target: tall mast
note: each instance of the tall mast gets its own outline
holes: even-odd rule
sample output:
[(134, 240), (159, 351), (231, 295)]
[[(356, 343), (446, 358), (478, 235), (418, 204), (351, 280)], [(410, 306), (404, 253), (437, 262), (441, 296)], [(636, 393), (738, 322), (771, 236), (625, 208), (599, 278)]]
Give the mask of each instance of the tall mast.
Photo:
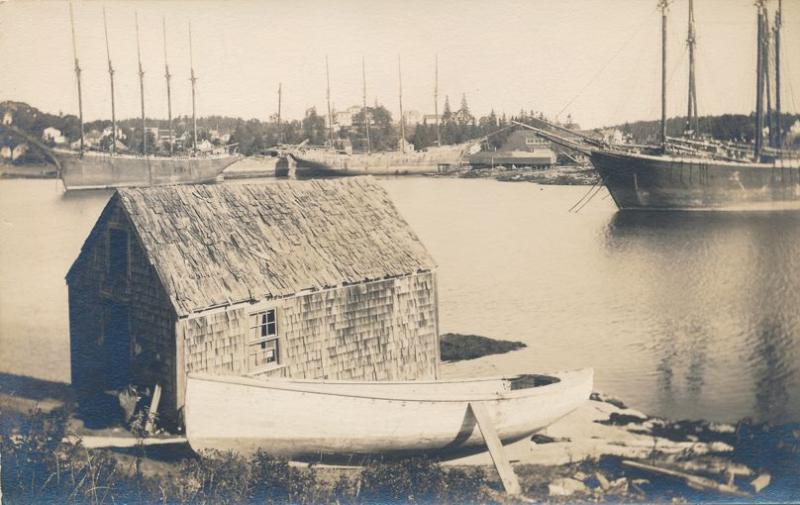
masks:
[(434, 109), (436, 121), (437, 145), (441, 147), (441, 136), (440, 121), (438, 111), (438, 53), (435, 58), (435, 73), (434, 96)]
[(139, 35), (138, 12), (135, 12), (135, 20), (137, 44), (137, 52), (139, 73), (140, 89), (141, 114), (142, 134), (142, 154), (146, 156), (147, 154), (147, 146), (146, 123), (145, 116), (144, 93), (144, 73), (141, 60), (140, 39)]
[(110, 80), (111, 104), (112, 125), (111, 140), (111, 146), (110, 150), (112, 154), (116, 154), (116, 132), (117, 128), (116, 124), (115, 107), (114, 76), (114, 71), (111, 60), (107, 26), (106, 11), (105, 6), (103, 6), (103, 14), (105, 37), (106, 47), (107, 51), (108, 69)]
[(767, 138), (767, 142), (769, 146), (773, 146), (773, 123), (771, 97), (770, 68), (770, 41), (770, 34), (768, 14), (765, 7), (762, 24), (763, 23), (762, 31), (763, 37), (762, 46), (763, 56), (764, 90), (766, 98), (766, 106), (765, 117), (768, 131)]
[(367, 92), (365, 72), (365, 60), (362, 55), (362, 72), (363, 94), (363, 115), (365, 126), (367, 145), (367, 153), (371, 152), (370, 125), (370, 123), (367, 105)]
[(693, 7), (693, 0), (689, 0), (688, 32), (687, 41), (689, 60), (688, 107), (686, 128), (687, 132), (690, 131), (696, 136), (698, 127), (698, 117), (696, 91), (695, 72), (695, 66), (694, 51), (696, 42), (694, 18)]
[(77, 80), (78, 103), (79, 109), (80, 148), (80, 155), (83, 156), (84, 146), (84, 130), (82, 104), (81, 72), (77, 51), (75, 30), (73, 8), (71, 0), (69, 6), (72, 36), (72, 40), (74, 59), (74, 68)]
[(782, 0), (778, 1), (778, 8), (775, 14), (774, 41), (775, 61), (775, 113), (776, 117), (775, 130), (775, 139), (774, 141), (775, 147), (781, 148), (783, 143), (782, 136), (781, 100), (780, 63), (780, 34), (782, 22)]
[(763, 62), (763, 12), (764, 0), (756, 0), (756, 6), (758, 11), (757, 26), (757, 67), (756, 98), (756, 106), (754, 150), (754, 156), (757, 162), (761, 157), (763, 137), (762, 139), (763, 121), (763, 71), (764, 67)]
[(330, 82), (329, 67), (328, 58), (327, 54), (325, 58), (326, 72), (326, 91), (327, 109), (328, 115), (329, 137), (329, 143), (332, 148), (334, 144), (333, 125), (333, 121), (331, 105), (330, 96)]
[(168, 116), (168, 132), (169, 152), (172, 156), (174, 147), (173, 142), (173, 130), (171, 106), (171, 84), (170, 86), (171, 75), (169, 70), (167, 52), (167, 40), (165, 19), (162, 15), (163, 42), (164, 44), (164, 52), (165, 74), (167, 96)]
[(188, 28), (190, 56), (190, 77), (192, 92), (192, 113), (193, 135), (193, 152), (197, 152), (197, 132), (196, 109), (196, 84), (197, 78), (194, 71), (193, 62), (192, 34), (191, 27), (191, 22), (189, 22)]
[(399, 96), (400, 118), (400, 129), (401, 149), (402, 153), (405, 153), (405, 120), (403, 108), (402, 95), (402, 73), (400, 56), (398, 54), (398, 66), (399, 88)]
[(660, 136), (662, 149), (665, 153), (667, 146), (666, 129), (666, 67), (667, 51), (666, 47), (667, 39), (667, 16), (668, 0), (659, 0), (659, 7), (662, 12), (662, 71), (661, 75), (662, 79), (661, 113), (661, 129)]
[(283, 133), (281, 127), (281, 122), (282, 88), (282, 83), (279, 83), (278, 92), (277, 90), (278, 98), (277, 120), (278, 136), (278, 143), (283, 143)]

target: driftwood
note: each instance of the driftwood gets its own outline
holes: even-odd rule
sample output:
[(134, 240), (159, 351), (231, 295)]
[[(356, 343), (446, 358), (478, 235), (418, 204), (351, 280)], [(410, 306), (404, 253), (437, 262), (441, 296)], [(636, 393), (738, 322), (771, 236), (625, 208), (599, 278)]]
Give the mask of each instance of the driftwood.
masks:
[(623, 460), (622, 464), (629, 467), (662, 475), (683, 479), (689, 487), (703, 491), (714, 491), (741, 497), (750, 497), (750, 494), (742, 491), (733, 484), (721, 483), (715, 481), (707, 478), (675, 470), (629, 460)]

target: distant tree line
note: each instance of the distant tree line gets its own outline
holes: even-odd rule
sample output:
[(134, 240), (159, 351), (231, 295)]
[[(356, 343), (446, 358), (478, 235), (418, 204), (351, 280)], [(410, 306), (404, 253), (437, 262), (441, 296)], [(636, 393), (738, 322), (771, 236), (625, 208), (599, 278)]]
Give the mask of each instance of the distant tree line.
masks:
[[(725, 114), (717, 116), (703, 116), (698, 119), (698, 135), (707, 136), (717, 140), (747, 143), (753, 142), (755, 138), (755, 115), (733, 114)], [(660, 139), (660, 121), (647, 121), (627, 122), (617, 127), (624, 133), (630, 135), (635, 143), (648, 144), (657, 143)], [(686, 125), (686, 117), (676, 117), (667, 119), (667, 136), (680, 137), (684, 132)], [(795, 122), (800, 119), (800, 115), (784, 113), (780, 119), (782, 130), (785, 134)], [(790, 145), (800, 146), (800, 136), (788, 140)], [(763, 125), (767, 126), (766, 120)]]
[[(282, 144), (298, 144), (306, 140), (311, 145), (327, 145), (330, 134), (325, 118), (312, 106), (301, 120), (284, 120), (278, 123), (276, 115), (268, 121), (219, 116), (197, 118), (197, 139), (199, 143), (207, 140), (216, 146), (237, 143), (239, 152), (245, 155), (253, 155)], [(442, 145), (452, 145), (483, 137), (483, 149), (499, 149), (512, 131), (511, 121), (525, 121), (532, 117), (543, 118), (542, 113), (522, 110), (508, 119), (505, 114), (498, 115), (493, 111), (477, 119), (472, 114), (464, 96), (459, 110), (453, 111), (446, 96), (438, 127)], [(0, 119), (10, 110), (14, 125), (40, 140), (44, 129), (54, 126), (71, 143), (80, 138), (79, 118), (70, 114), (49, 114), (21, 102), (7, 101), (0, 103)], [(699, 133), (721, 140), (751, 143), (754, 137), (754, 115), (726, 114), (719, 116), (700, 117)], [(399, 129), (390, 111), (380, 104), (366, 109), (370, 122), (370, 144), (373, 152), (398, 149)], [(351, 127), (334, 129), (334, 141), (348, 141), (355, 151), (367, 151), (366, 124), (363, 110), (353, 115)], [(437, 125), (435, 119), (425, 118), (420, 124), (406, 124), (406, 138), (418, 150), (437, 145)], [(653, 143), (659, 141), (660, 121), (638, 121), (616, 126), (637, 143)], [(143, 138), (140, 118), (129, 118), (117, 122), (121, 134), (118, 140), (128, 151), (141, 152)], [(173, 119), (173, 133), (183, 148), (193, 148), (192, 117), (179, 116)], [(148, 152), (169, 152), (169, 144), (163, 140), (159, 146), (150, 128), (168, 129), (168, 120), (147, 118)], [(675, 117), (667, 121), (668, 136), (681, 136), (685, 127), (685, 118)], [(94, 120), (84, 124), (84, 132), (101, 132), (112, 125), (110, 120)], [(0, 130), (0, 146), (13, 147), (23, 141), (16, 136)], [(783, 114), (780, 119), (785, 133), (800, 117), (794, 114)], [(37, 149), (30, 149), (23, 161), (44, 161)], [(98, 147), (104, 151), (110, 148), (110, 137), (103, 137)], [(789, 139), (790, 144), (800, 147), (800, 136)], [(564, 126), (576, 128), (570, 117)]]

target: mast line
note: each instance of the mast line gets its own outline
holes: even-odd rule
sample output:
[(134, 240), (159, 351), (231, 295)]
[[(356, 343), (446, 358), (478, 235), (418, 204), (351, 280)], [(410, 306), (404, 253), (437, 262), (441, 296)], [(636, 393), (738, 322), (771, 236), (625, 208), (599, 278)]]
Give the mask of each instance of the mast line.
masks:
[(775, 15), (774, 43), (775, 59), (775, 108), (776, 116), (775, 147), (781, 148), (783, 144), (782, 122), (781, 113), (781, 83), (780, 79), (781, 75), (780, 68), (780, 36), (782, 21), (782, 0), (778, 1), (778, 8)]
[(197, 132), (196, 109), (196, 84), (197, 78), (194, 71), (193, 60), (193, 53), (192, 38), (191, 21), (189, 21), (188, 28), (190, 56), (190, 77), (192, 93), (192, 113), (193, 135), (193, 152), (197, 153)]
[(166, 30), (165, 17), (162, 16), (163, 41), (164, 45), (165, 78), (166, 82), (168, 117), (169, 152), (171, 156), (174, 152), (173, 129), (171, 103), (171, 84), (170, 86), (171, 75), (169, 71), (167, 49), (167, 35)]
[(667, 16), (668, 0), (660, 0), (659, 5), (662, 11), (662, 70), (661, 74), (662, 80), (662, 87), (661, 106), (662, 110), (661, 119), (661, 146), (663, 151), (666, 152), (667, 146), (666, 121), (666, 88), (667, 84), (666, 73), (666, 68), (667, 50), (666, 46), (667, 42)]
[(281, 127), (281, 122), (282, 88), (282, 83), (279, 83), (277, 94), (278, 94), (278, 102), (277, 117), (278, 139), (279, 144), (283, 142), (283, 133)]
[(70, 0), (69, 4), (70, 20), (71, 24), (72, 40), (74, 60), (74, 68), (77, 79), (78, 100), (79, 112), (80, 145), (80, 156), (83, 157), (84, 147), (84, 128), (82, 102), (81, 70), (77, 53), (76, 37), (75, 32), (73, 8), (72, 2)]
[(371, 151), (370, 126), (370, 123), (367, 105), (367, 92), (365, 70), (365, 59), (362, 55), (362, 66), (363, 100), (363, 115), (364, 119), (366, 136), (367, 144), (367, 153), (369, 154)]
[(135, 12), (136, 40), (137, 38), (137, 52), (139, 73), (140, 89), (141, 114), (142, 134), (142, 154), (147, 157), (147, 143), (145, 111), (144, 94), (144, 73), (141, 60), (140, 39), (139, 35), (138, 12)]
[(697, 135), (697, 131), (699, 126), (696, 93), (695, 68), (694, 50), (696, 42), (694, 18), (693, 5), (693, 0), (689, 0), (689, 8), (687, 45), (689, 50), (689, 80), (687, 122), (686, 129), (692, 131), (693, 135)]
[(771, 96), (770, 67), (770, 60), (769, 56), (770, 52), (770, 34), (768, 14), (765, 7), (763, 19), (763, 53), (764, 89), (766, 97), (766, 107), (765, 116), (768, 130), (767, 139), (769, 147), (774, 145), (773, 133), (774, 135)]
[(399, 100), (400, 114), (401, 146), (401, 150), (404, 155), (405, 153), (405, 145), (406, 141), (405, 136), (405, 120), (403, 108), (402, 95), (402, 77), (401, 60), (398, 54), (398, 66), (399, 88)]
[(757, 20), (757, 55), (756, 110), (754, 140), (754, 159), (759, 162), (762, 150), (763, 110), (763, 11), (763, 0), (757, 0), (756, 4), (758, 13)]
[(116, 153), (116, 130), (117, 132), (115, 109), (114, 71), (111, 60), (107, 24), (106, 10), (104, 4), (103, 9), (103, 14), (105, 39), (107, 54), (109, 78), (110, 78), (111, 108), (112, 119), (111, 148), (110, 150), (112, 155)]
[(333, 120), (330, 97), (330, 83), (329, 66), (328, 57), (327, 54), (325, 58), (326, 72), (326, 92), (327, 108), (328, 116), (329, 136), (329, 140), (331, 148), (335, 147), (334, 146)]
[(437, 144), (439, 146), (441, 146), (441, 134), (440, 121), (438, 111), (438, 54), (436, 54), (435, 59), (435, 72), (434, 95), (434, 109), (436, 122)]

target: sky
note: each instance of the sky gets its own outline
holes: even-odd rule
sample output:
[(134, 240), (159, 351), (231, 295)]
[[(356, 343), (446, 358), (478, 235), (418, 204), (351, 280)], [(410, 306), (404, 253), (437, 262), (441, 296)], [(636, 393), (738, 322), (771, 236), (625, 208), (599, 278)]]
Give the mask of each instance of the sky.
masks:
[[(513, 114), (525, 108), (563, 119), (569, 114), (585, 128), (660, 117), (660, 66), (661, 20), (656, 0), (370, 0), (115, 1), (77, 1), (73, 3), (82, 80), (85, 120), (110, 118), (110, 97), (103, 23), (103, 6), (107, 14), (111, 58), (115, 69), (117, 118), (137, 117), (140, 113), (135, 16), (138, 12), (147, 117), (167, 118), (162, 18), (166, 24), (168, 61), (172, 75), (173, 115), (191, 114), (191, 99), (188, 24), (192, 23), (194, 66), (198, 79), (197, 114), (266, 119), (278, 109), (277, 87), (283, 83), (282, 117), (301, 118), (308, 107), (326, 111), (325, 57), (329, 58), (331, 100), (337, 110), (362, 103), (362, 56), (366, 65), (368, 104), (380, 102), (397, 116), (399, 109), (398, 57), (401, 61), (404, 109), (433, 114), (434, 67), (438, 55), (440, 112), (446, 95), (456, 110), (464, 94), (474, 115), (483, 115), (492, 110)], [(48, 112), (78, 113), (68, 1), (0, 0), (0, 100), (21, 100)], [(698, 106), (700, 114), (747, 113), (754, 109), (756, 13), (752, 0), (695, 0)], [(668, 20), (668, 116), (685, 115), (688, 66), (686, 40), (688, 0), (672, 0)], [(783, 0), (783, 110), (797, 113), (800, 91), (800, 0)], [(772, 16), (778, 0), (767, 1)]]

